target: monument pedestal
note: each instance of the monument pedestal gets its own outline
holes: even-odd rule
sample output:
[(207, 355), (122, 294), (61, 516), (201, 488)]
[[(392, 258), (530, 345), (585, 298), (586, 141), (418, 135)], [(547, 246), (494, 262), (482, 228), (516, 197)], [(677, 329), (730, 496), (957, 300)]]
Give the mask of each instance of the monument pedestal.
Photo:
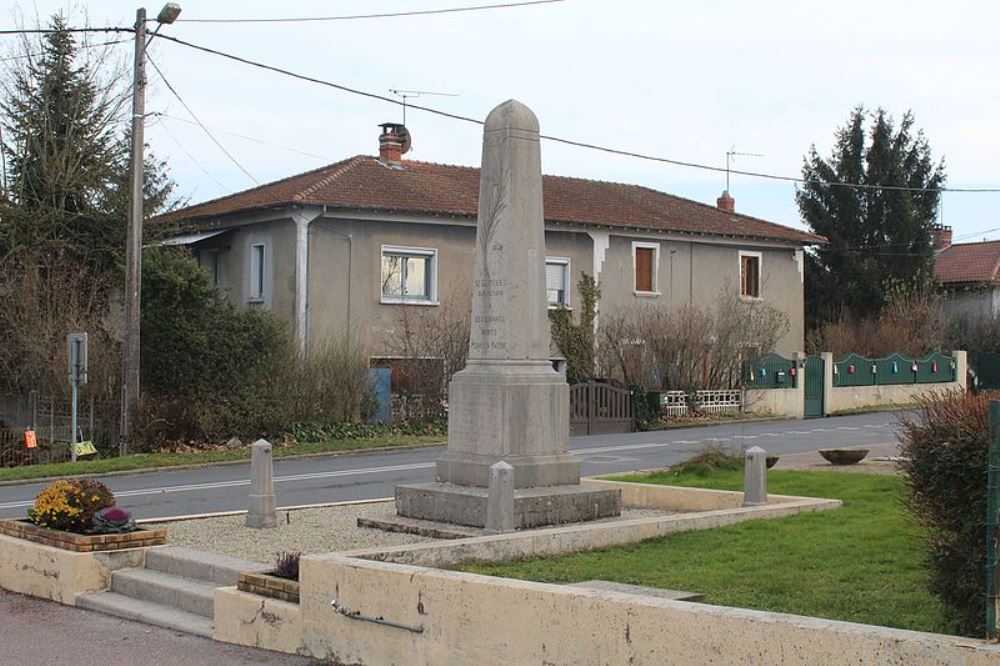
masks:
[[(525, 529), (613, 517), (621, 514), (621, 490), (610, 490), (600, 485), (583, 483), (568, 485), (515, 489), (514, 494), (514, 529)], [(486, 526), (488, 488), (463, 486), (435, 482), (433, 483), (397, 485), (395, 491), (396, 514), (403, 517), (482, 528)]]
[(568, 452), (569, 388), (564, 377), (555, 372), (547, 361), (483, 361), (470, 360), (466, 368), (454, 376), (449, 387), (448, 449), (436, 463), (436, 480), (443, 483), (485, 487), (489, 485), (489, 467), (502, 460), (513, 466), (514, 488), (577, 484), (580, 479), (580, 462)]

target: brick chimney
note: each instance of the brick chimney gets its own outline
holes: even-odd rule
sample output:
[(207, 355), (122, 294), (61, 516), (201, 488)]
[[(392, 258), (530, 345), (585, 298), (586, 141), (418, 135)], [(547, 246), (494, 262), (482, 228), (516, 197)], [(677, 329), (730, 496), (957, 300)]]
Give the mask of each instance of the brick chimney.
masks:
[(932, 245), (935, 252), (939, 252), (951, 246), (952, 242), (952, 227), (943, 225), (934, 225), (931, 230)]
[(408, 148), (408, 134), (407, 130), (402, 124), (394, 123), (384, 123), (380, 125), (383, 131), (379, 138), (379, 155), (384, 161), (391, 162), (400, 162), (403, 154)]
[(717, 208), (723, 211), (731, 213), (735, 212), (735, 201), (726, 189), (717, 200)]

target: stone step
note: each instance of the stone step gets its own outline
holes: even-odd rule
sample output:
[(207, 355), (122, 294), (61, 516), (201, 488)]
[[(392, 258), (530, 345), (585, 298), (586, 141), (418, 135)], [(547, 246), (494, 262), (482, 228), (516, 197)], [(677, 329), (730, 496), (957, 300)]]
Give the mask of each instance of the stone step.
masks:
[(99, 592), (77, 596), (76, 601), (77, 606), (122, 618), (209, 638), (213, 636), (213, 623), (211, 619), (148, 601), (133, 598), (114, 592)]
[(214, 583), (218, 586), (235, 586), (241, 571), (255, 571), (260, 572), (271, 570), (271, 566), (261, 563), (243, 560), (223, 555), (176, 546), (167, 546), (148, 549), (146, 556), (146, 568), (178, 576)]
[(213, 617), (215, 583), (178, 576), (160, 571), (147, 569), (123, 569), (112, 572), (111, 590), (127, 596), (152, 602), (209, 618)]

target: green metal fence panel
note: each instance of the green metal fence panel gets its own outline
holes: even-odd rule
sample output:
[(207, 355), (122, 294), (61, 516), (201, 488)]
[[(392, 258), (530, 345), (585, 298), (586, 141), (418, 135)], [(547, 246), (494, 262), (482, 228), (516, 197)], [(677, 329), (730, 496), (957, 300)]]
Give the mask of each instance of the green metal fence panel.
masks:
[(834, 387), (869, 386), (874, 384), (873, 364), (871, 360), (854, 353), (843, 356), (834, 362), (834, 374), (833, 383)]
[(933, 353), (923, 358), (914, 359), (914, 363), (917, 369), (915, 373), (916, 383), (954, 382), (955, 374), (955, 370), (952, 357), (939, 353)]
[(1000, 389), (1000, 353), (994, 352), (985, 352), (981, 351), (970, 355), (970, 358), (977, 381), (977, 387), (980, 389)]
[(912, 370), (913, 359), (895, 353), (886, 357), (871, 361), (875, 369), (874, 376), (874, 385), (885, 385), (914, 383), (915, 379)]
[(746, 388), (759, 389), (794, 388), (797, 381), (797, 371), (794, 360), (773, 353), (766, 356), (748, 362), (745, 369), (744, 380)]

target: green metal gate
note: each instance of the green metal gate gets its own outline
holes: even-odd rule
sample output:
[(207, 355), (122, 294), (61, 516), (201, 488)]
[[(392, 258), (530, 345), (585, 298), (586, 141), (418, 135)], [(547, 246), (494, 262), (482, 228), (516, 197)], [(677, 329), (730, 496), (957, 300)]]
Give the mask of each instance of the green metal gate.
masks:
[(804, 412), (804, 418), (822, 417), (824, 413), (824, 399), (825, 365), (823, 359), (819, 356), (808, 356), (805, 361)]

